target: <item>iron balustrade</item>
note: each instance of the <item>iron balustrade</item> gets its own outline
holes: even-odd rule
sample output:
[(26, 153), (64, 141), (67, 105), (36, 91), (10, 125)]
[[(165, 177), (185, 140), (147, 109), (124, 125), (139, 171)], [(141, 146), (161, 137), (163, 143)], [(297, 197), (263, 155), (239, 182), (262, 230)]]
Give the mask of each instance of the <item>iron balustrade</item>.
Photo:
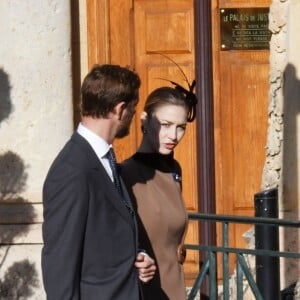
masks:
[(217, 269), (217, 254), (221, 252), (223, 265), (222, 271), (223, 277), (223, 299), (225, 300), (230, 299), (230, 288), (229, 281), (230, 277), (229, 264), (229, 254), (236, 256), (235, 268), (236, 270), (236, 291), (237, 299), (239, 300), (243, 299), (243, 278), (247, 278), (246, 279), (256, 300), (264, 300), (258, 288), (254, 277), (246, 262), (244, 255), (252, 255), (255, 257), (259, 255), (264, 256), (268, 256), (282, 258), (300, 258), (300, 252), (276, 251), (260, 249), (237, 248), (229, 247), (229, 224), (246, 224), (270, 226), (295, 228), (300, 229), (300, 221), (286, 220), (274, 218), (250, 217), (194, 213), (190, 213), (188, 217), (190, 221), (207, 222), (218, 222), (222, 224), (222, 246), (210, 245), (203, 245), (185, 244), (185, 249), (190, 250), (199, 251), (207, 253), (206, 258), (202, 263), (199, 273), (188, 296), (188, 300), (192, 300), (196, 299), (197, 293), (201, 291), (201, 285), (204, 281), (206, 275), (208, 275), (209, 285), (209, 299), (213, 300), (218, 298)]

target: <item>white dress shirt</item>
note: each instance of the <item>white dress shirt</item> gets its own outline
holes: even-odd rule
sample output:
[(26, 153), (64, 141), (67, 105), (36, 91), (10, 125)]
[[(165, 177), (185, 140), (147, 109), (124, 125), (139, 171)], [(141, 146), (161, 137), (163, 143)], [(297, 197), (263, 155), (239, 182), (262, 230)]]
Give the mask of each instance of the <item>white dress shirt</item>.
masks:
[(109, 162), (107, 158), (106, 159), (106, 155), (112, 145), (110, 145), (102, 138), (89, 129), (85, 127), (82, 123), (79, 123), (77, 130), (77, 133), (81, 135), (90, 145), (93, 149), (102, 164), (113, 182), (113, 177)]

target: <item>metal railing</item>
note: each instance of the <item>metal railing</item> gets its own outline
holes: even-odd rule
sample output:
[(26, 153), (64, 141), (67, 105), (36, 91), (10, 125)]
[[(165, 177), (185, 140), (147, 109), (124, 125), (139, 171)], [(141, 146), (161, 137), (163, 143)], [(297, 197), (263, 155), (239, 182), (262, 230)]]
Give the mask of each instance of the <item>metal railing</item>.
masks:
[(205, 254), (206, 259), (202, 263), (199, 273), (188, 296), (188, 300), (192, 300), (196, 299), (196, 295), (201, 292), (201, 286), (207, 276), (209, 283), (209, 299), (213, 300), (218, 298), (217, 267), (217, 254), (221, 252), (223, 266), (222, 267), (223, 295), (223, 300), (231, 299), (229, 281), (230, 277), (229, 262), (229, 255), (235, 255), (236, 285), (236, 296), (238, 300), (243, 299), (243, 279), (245, 278), (249, 285), (255, 298), (259, 300), (265, 300), (262, 295), (255, 280), (255, 275), (250, 269), (245, 259), (245, 255), (249, 255), (265, 257), (290, 258), (300, 259), (299, 248), (297, 252), (277, 251), (261, 249), (249, 249), (229, 247), (229, 228), (230, 224), (251, 224), (255, 226), (267, 226), (300, 228), (300, 221), (291, 221), (274, 218), (248, 217), (208, 214), (194, 213), (189, 213), (189, 221), (210, 222), (221, 223), (222, 235), (222, 246), (208, 245), (201, 245), (185, 244), (185, 248), (188, 250), (200, 251)]

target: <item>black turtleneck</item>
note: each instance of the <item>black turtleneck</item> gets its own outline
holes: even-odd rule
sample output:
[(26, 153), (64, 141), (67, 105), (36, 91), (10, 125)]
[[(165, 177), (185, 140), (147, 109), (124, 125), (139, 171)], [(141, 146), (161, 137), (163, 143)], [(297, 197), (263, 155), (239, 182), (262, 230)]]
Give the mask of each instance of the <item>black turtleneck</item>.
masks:
[(158, 153), (146, 153), (138, 152), (133, 155), (133, 159), (154, 169), (156, 169), (162, 172), (178, 174), (180, 177), (181, 175), (181, 169), (178, 163), (174, 158), (173, 152), (170, 154), (166, 155)]

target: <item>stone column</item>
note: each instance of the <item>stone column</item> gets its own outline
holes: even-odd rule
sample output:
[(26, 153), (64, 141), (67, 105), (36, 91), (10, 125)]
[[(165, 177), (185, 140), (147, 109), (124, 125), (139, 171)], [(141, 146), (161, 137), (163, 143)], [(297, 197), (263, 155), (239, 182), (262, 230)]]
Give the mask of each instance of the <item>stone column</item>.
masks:
[[(299, 220), (300, 212), (300, 123), (299, 114), (300, 116), (300, 61), (298, 51), (300, 44), (300, 22), (299, 18), (300, 2), (297, 0), (273, 0), (270, 11), (270, 29), (272, 32), (270, 60), (270, 95), (269, 118), (269, 128), (266, 149), (266, 161), (263, 176), (262, 185), (263, 189), (271, 187), (278, 186), (280, 198), (279, 204), (280, 208), (280, 218), (288, 220)], [(294, 283), (300, 276), (300, 269), (299, 260), (294, 259), (281, 259), (281, 288), (283, 289)], [(300, 243), (299, 230), (290, 228), (280, 230), (280, 249), (286, 251), (299, 252)]]
[(42, 185), (51, 162), (73, 131), (73, 118), (71, 72), (70, 9), (70, 1), (66, 0), (48, 1), (24, 0), (0, 0), (0, 164), (0, 295), (6, 299), (45, 299), (41, 278), (40, 261), (42, 242), (41, 230), (42, 216)]

